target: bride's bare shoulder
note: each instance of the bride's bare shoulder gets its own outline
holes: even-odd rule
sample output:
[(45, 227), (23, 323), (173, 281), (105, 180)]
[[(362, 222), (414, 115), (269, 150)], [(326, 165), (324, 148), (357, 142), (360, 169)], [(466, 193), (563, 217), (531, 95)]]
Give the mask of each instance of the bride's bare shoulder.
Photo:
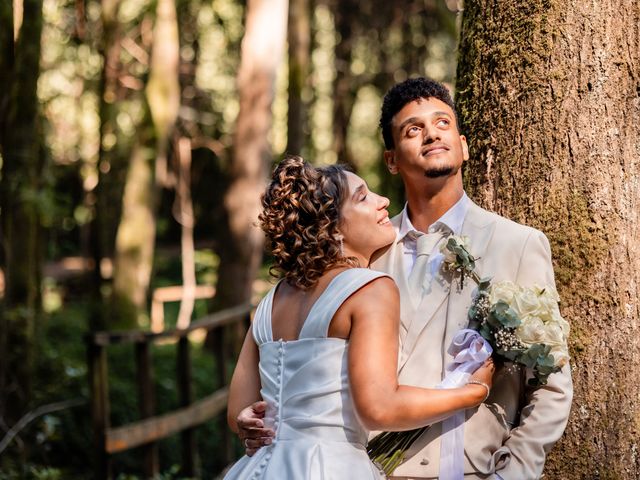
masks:
[(395, 282), (389, 276), (381, 276), (368, 283), (358, 290), (349, 300), (351, 307), (359, 310), (363, 309), (369, 311), (382, 308), (389, 306), (394, 307), (399, 301), (399, 291)]

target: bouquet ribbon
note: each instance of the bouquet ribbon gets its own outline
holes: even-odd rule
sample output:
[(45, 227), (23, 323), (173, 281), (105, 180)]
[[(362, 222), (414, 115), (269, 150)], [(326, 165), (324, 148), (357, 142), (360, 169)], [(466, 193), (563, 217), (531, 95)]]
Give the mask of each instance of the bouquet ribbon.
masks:
[[(473, 372), (478, 368), (491, 356), (493, 349), (489, 344), (476, 330), (468, 329), (462, 329), (455, 335), (449, 348), (449, 352), (454, 358), (453, 362), (448, 368), (449, 372), (436, 388), (447, 389), (461, 387), (465, 385)], [(464, 476), (464, 431), (465, 411), (461, 410), (442, 421), (442, 429), (440, 453), (440, 480), (462, 480)]]

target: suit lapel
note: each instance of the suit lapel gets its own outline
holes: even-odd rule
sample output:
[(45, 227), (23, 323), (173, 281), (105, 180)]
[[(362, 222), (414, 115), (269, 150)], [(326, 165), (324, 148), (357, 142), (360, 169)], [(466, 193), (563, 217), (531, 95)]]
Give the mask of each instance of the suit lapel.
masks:
[[(402, 368), (411, 354), (421, 334), (431, 321), (444, 302), (447, 301), (447, 323), (445, 329), (445, 349), (449, 346), (454, 335), (462, 328), (467, 326), (467, 311), (472, 299), (476, 286), (472, 279), (466, 279), (462, 290), (460, 289), (459, 278), (454, 278), (441, 267), (437, 275), (432, 282), (432, 291), (423, 297), (422, 301), (416, 310), (410, 314), (413, 320), (409, 326), (401, 355), (400, 368)], [(463, 223), (461, 234), (470, 237), (470, 252), (479, 260), (476, 269), (482, 277), (481, 265), (483, 257), (496, 225), (490, 214), (471, 202)]]
[[(476, 263), (476, 271), (480, 277), (490, 276), (491, 272), (483, 272), (483, 260), (495, 229), (495, 220), (492, 214), (471, 203), (463, 224), (461, 234), (470, 238), (470, 253), (479, 259)], [(447, 318), (444, 341), (447, 349), (456, 333), (460, 330), (467, 327), (468, 323), (467, 313), (476, 291), (477, 286), (473, 280), (467, 278), (464, 283), (464, 287), (460, 289), (459, 277), (453, 283), (448, 301)], [(445, 367), (451, 362), (451, 355), (445, 355)]]
[(450, 289), (450, 280), (447, 275), (442, 275), (442, 268), (438, 273), (431, 281), (431, 290), (428, 294), (424, 295), (416, 308), (409, 312), (409, 315), (412, 320), (409, 327), (403, 347), (400, 367), (402, 368), (415, 347), (418, 339), (423, 331), (429, 324), (437, 312), (448, 297)]

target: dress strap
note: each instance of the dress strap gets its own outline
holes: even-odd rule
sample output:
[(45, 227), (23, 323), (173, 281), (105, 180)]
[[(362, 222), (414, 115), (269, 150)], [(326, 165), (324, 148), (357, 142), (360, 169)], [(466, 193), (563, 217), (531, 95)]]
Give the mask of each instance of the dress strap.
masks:
[(378, 278), (385, 276), (390, 276), (385, 273), (363, 268), (352, 268), (344, 271), (335, 276), (313, 305), (301, 330), (299, 338), (326, 338), (328, 333), (330, 323), (336, 312), (344, 302), (354, 293), (365, 285)]
[(273, 341), (272, 321), (271, 319), (273, 300), (274, 295), (279, 283), (279, 281), (266, 295), (259, 303), (256, 310), (252, 324), (252, 331), (255, 342), (259, 346), (264, 343)]

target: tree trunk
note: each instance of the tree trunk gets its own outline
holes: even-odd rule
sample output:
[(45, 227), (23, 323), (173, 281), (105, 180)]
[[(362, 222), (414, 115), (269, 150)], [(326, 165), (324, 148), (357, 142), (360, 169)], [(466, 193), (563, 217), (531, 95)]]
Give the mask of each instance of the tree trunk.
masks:
[(309, 92), (307, 84), (310, 68), (310, 48), (311, 36), (309, 0), (292, 0), (289, 12), (288, 45), (288, 64), (289, 68), (288, 97), (288, 141), (286, 149), (288, 154), (300, 155), (308, 133), (306, 111)]
[(148, 113), (139, 127), (138, 139), (132, 153), (125, 188), (114, 256), (114, 275), (113, 282), (117, 317), (116, 324), (125, 327), (139, 327), (145, 324), (148, 318), (147, 299), (152, 270), (156, 229), (157, 191), (155, 172), (160, 171), (161, 183), (167, 185), (167, 155), (170, 137), (174, 127), (180, 103), (180, 88), (178, 78), (179, 52), (178, 30), (175, 4), (173, 0), (160, 0), (157, 5), (148, 84), (146, 90)]
[(156, 185), (154, 180), (155, 140), (148, 113), (138, 127), (138, 137), (131, 153), (122, 202), (121, 217), (118, 227), (115, 245), (113, 280), (114, 309), (109, 328), (139, 328), (148, 322), (147, 296), (153, 263), (156, 227), (155, 211), (157, 202)]
[(96, 198), (94, 205), (93, 220), (89, 223), (90, 236), (90, 245), (94, 266), (91, 286), (94, 308), (91, 320), (91, 326), (93, 330), (106, 328), (108, 323), (104, 312), (100, 305), (103, 301), (101, 289), (102, 284), (101, 261), (112, 256), (116, 236), (110, 232), (115, 231), (118, 220), (117, 209), (113, 207), (114, 199), (121, 199), (121, 190), (118, 186), (120, 173), (124, 168), (114, 152), (116, 141), (116, 131), (115, 120), (117, 113), (116, 103), (118, 86), (118, 78), (121, 69), (120, 54), (121, 29), (118, 19), (118, 12), (120, 4), (119, 0), (101, 0), (102, 39), (99, 47), (103, 62), (98, 95), (99, 99), (100, 135), (98, 167), (99, 181), (95, 190)]
[(175, 4), (174, 0), (159, 0), (156, 11), (156, 22), (154, 30), (149, 82), (147, 88), (147, 97), (157, 136), (156, 167), (156, 179), (161, 186), (173, 186), (168, 178), (167, 157), (169, 142), (178, 114), (180, 103), (179, 65), (179, 48), (178, 25)]
[(195, 303), (196, 286), (195, 255), (195, 248), (193, 234), (195, 225), (191, 190), (192, 140), (182, 136), (178, 141), (178, 153), (179, 173), (176, 191), (176, 201), (174, 205), (174, 216), (181, 225), (182, 284), (183, 286), (180, 307), (176, 324), (177, 328), (187, 328), (190, 323)]
[(42, 205), (40, 198), (44, 160), (40, 150), (40, 131), (38, 127), (38, 111), (37, 82), (40, 70), (40, 43), (42, 28), (42, 0), (25, 0), (21, 27), (14, 46), (13, 37), (12, 13), (10, 4), (0, 7), (2, 54), (7, 55), (2, 61), (2, 90), (0, 94), (0, 152), (2, 156), (1, 198), (2, 228), (5, 286), (0, 328), (2, 335), (0, 349), (1, 361), (0, 370), (0, 416), (10, 425), (18, 420), (28, 406), (31, 395), (30, 379), (34, 353), (33, 348), (34, 331), (41, 304), (40, 288), (42, 255), (40, 218)]
[(271, 106), (274, 96), (276, 71), (283, 58), (287, 26), (287, 0), (249, 0), (246, 13), (246, 27), (241, 50), (241, 62), (238, 74), (238, 86), (240, 109), (238, 114), (229, 171), (230, 183), (224, 199), (224, 204), (227, 215), (227, 224), (220, 252), (220, 263), (215, 305), (218, 309), (250, 301), (252, 285), (261, 261), (264, 238), (262, 232), (255, 224), (261, 209), (260, 199), (272, 160), (272, 154), (268, 139), (268, 135), (272, 122)]
[(333, 148), (338, 162), (349, 164), (356, 172), (356, 166), (347, 145), (348, 129), (358, 88), (356, 81), (351, 72), (352, 52), (358, 32), (359, 1), (355, 0), (340, 0), (335, 11), (335, 27), (340, 39), (335, 47), (335, 75), (333, 97)]
[(601, 0), (596, 10), (590, 2), (535, 0), (530, 2), (470, 0), (465, 1), (457, 85), (457, 104), (464, 132), (470, 141), (471, 157), (465, 172), (468, 193), (487, 208), (543, 230), (550, 238), (563, 313), (572, 325), (570, 342), (575, 393), (573, 407), (565, 435), (550, 453), (545, 470), (548, 479), (640, 479), (640, 385), (636, 375), (640, 368), (639, 288), (640, 282), (640, 182), (640, 129), (640, 4), (634, 0)]

